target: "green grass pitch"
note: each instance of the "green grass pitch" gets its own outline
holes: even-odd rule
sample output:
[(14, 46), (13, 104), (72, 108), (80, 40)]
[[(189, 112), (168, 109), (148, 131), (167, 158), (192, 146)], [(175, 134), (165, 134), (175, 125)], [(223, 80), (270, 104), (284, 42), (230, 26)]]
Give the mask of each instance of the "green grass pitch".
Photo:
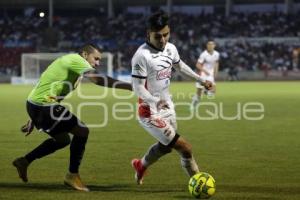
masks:
[[(189, 96), (195, 91), (194, 83), (173, 83), (171, 88), (174, 102), (183, 103), (176, 108), (178, 117), (187, 119), (178, 121), (178, 132), (192, 143), (195, 157), (202, 171), (209, 172), (216, 179), (217, 190), (213, 200), (296, 200), (300, 199), (300, 82), (220, 82), (217, 86), (217, 95), (215, 100), (202, 99), (205, 105), (199, 109), (198, 115), (189, 119), (190, 113), (188, 106), (183, 104), (190, 102)], [(189, 195), (187, 187), (188, 179), (181, 168), (178, 155), (174, 151), (152, 166), (142, 186), (137, 186), (134, 181), (130, 160), (135, 157), (140, 157), (155, 140), (140, 127), (134, 116), (134, 112), (125, 103), (129, 102), (133, 105), (136, 101), (135, 97), (125, 100), (113, 98), (112, 90), (108, 90), (107, 97), (103, 99), (82, 99), (75, 94), (65, 101), (73, 105), (75, 113), (82, 102), (97, 103), (103, 103), (96, 106), (83, 104), (81, 117), (84, 122), (91, 124), (102, 123), (108, 120), (108, 125), (101, 128), (91, 128), (90, 135), (81, 169), (81, 177), (91, 190), (90, 194), (74, 191), (63, 185), (63, 178), (67, 170), (69, 155), (69, 147), (61, 150), (47, 157), (33, 162), (29, 169), (29, 183), (25, 184), (20, 181), (14, 168), (11, 164), (14, 158), (21, 156), (43, 141), (48, 135), (36, 131), (26, 138), (19, 131), (21, 125), (26, 121), (25, 99), (33, 86), (14, 86), (3, 84), (0, 87), (1, 94), (0, 108), (0, 200), (18, 199), (43, 200), (71, 199), (76, 200), (82, 199), (135, 200), (139, 199), (164, 200), (172, 199), (185, 200), (192, 199)], [(103, 95), (103, 88), (90, 84), (82, 84), (82, 91), (83, 95)], [(264, 113), (245, 113), (245, 104), (254, 102), (261, 103), (264, 109)], [(123, 113), (112, 113), (113, 106), (117, 102), (125, 105), (118, 107), (123, 109)], [(241, 115), (239, 120), (229, 120), (224, 118), (234, 116), (240, 111)], [(246, 119), (247, 116), (256, 117), (263, 114), (263, 119), (255, 121)], [(215, 120), (199, 120), (199, 116), (208, 118), (215, 112)], [(119, 96), (125, 97), (130, 92), (117, 90)], [(114, 119), (114, 114), (118, 117), (130, 118), (124, 121)], [(107, 105), (108, 114), (105, 118), (103, 105)]]

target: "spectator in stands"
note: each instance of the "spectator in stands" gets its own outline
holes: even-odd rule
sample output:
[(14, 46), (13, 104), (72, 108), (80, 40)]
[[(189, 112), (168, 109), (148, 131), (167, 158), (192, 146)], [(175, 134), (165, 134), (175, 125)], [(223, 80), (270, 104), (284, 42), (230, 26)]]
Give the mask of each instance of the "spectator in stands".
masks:
[[(172, 42), (176, 44), (183, 59), (187, 61), (187, 64), (193, 65), (198, 55), (204, 49), (199, 49), (200, 44), (209, 37), (218, 38), (261, 37), (299, 37), (300, 33), (299, 29), (300, 25), (300, 12), (289, 15), (272, 11), (271, 13), (233, 13), (227, 17), (218, 13), (193, 15), (178, 13), (173, 13), (171, 24), (174, 29), (172, 32)], [(124, 55), (120, 62), (130, 72), (129, 65), (130, 59), (138, 46), (145, 40), (143, 26), (146, 18), (143, 14), (119, 13), (116, 17), (108, 19), (104, 17), (86, 17), (80, 16), (74, 17), (63, 17), (55, 16), (53, 26), (57, 31), (58, 51), (69, 51), (82, 45), (84, 41), (90, 41), (102, 46), (104, 51), (108, 51), (116, 53), (119, 51)], [(11, 65), (19, 65), (20, 61), (20, 54), (24, 51), (19, 48), (25, 48), (32, 52), (36, 51), (40, 46), (42, 36), (47, 27), (47, 18), (34, 17), (30, 16), (0, 17), (0, 52), (2, 56), (0, 62), (0, 68), (7, 67)], [(226, 55), (226, 59), (222, 58), (223, 63), (230, 62), (244, 70), (261, 70), (263, 62), (267, 62), (276, 68), (281, 61), (288, 69), (298, 69), (299, 61), (292, 58), (292, 52), (291, 45), (285, 44), (254, 43), (240, 42), (230, 44), (219, 45), (221, 55)], [(130, 23), (131, 29), (126, 28)], [(279, 56), (284, 60), (277, 60)], [(195, 21), (200, 22), (195, 25)]]

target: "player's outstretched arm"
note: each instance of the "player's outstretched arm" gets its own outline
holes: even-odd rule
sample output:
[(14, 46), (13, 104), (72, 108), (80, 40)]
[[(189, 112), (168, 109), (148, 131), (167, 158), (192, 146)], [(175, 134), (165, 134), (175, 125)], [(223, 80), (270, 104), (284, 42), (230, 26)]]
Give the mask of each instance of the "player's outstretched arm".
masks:
[(180, 61), (180, 62), (176, 64), (173, 65), (175, 69), (179, 71), (181, 73), (195, 80), (200, 82), (202, 85), (208, 89), (211, 89), (212, 85), (213, 84), (209, 81), (203, 79), (197, 74), (187, 65), (181, 60)]
[(102, 75), (97, 74), (94, 72), (90, 72), (83, 75), (86, 77), (92, 82), (100, 86), (104, 86), (105, 87), (121, 89), (128, 90), (132, 91), (132, 85), (129, 83), (114, 79), (110, 77)]
[(153, 103), (157, 104), (160, 100), (159, 98), (152, 95), (150, 93), (145, 87), (145, 79), (137, 78), (133, 77), (132, 80), (132, 85), (134, 93), (146, 103)]
[(199, 60), (196, 64), (196, 68), (197, 68), (199, 72), (203, 72), (207, 75), (210, 75), (208, 71), (206, 71), (203, 67), (203, 63), (200, 63)]

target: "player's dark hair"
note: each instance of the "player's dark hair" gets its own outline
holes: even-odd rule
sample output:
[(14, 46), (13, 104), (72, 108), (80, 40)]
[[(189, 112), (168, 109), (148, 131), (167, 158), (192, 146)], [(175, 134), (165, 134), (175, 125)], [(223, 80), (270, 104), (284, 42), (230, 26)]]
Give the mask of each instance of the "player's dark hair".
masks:
[(101, 50), (97, 45), (93, 44), (86, 44), (84, 45), (80, 48), (78, 53), (81, 54), (84, 52), (86, 52), (88, 54), (92, 53), (96, 50), (100, 52), (101, 52)]
[(206, 44), (210, 42), (214, 42), (215, 44), (215, 40), (213, 38), (209, 38), (206, 40)]
[(169, 25), (169, 18), (167, 14), (163, 11), (158, 11), (150, 16), (147, 21), (147, 30), (154, 31), (158, 31), (162, 29), (167, 25)]

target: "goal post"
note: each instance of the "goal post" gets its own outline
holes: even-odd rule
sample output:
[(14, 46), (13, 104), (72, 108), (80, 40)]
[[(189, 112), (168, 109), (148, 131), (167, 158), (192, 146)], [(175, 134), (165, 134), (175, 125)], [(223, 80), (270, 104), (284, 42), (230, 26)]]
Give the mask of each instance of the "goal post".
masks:
[[(21, 82), (25, 84), (33, 84), (37, 82), (40, 76), (51, 63), (57, 58), (64, 55), (69, 54), (65, 52), (60, 52), (58, 53), (23, 53), (21, 56)], [(97, 72), (103, 74), (113, 77), (113, 54), (109, 52), (104, 52), (103, 51), (102, 56), (100, 63), (100, 67), (97, 68)]]
[(38, 80), (42, 72), (47, 68), (49, 64), (55, 60), (57, 58), (66, 54), (67, 53), (23, 53), (21, 56), (21, 76), (22, 80), (25, 84), (29, 84), (34, 83)]

